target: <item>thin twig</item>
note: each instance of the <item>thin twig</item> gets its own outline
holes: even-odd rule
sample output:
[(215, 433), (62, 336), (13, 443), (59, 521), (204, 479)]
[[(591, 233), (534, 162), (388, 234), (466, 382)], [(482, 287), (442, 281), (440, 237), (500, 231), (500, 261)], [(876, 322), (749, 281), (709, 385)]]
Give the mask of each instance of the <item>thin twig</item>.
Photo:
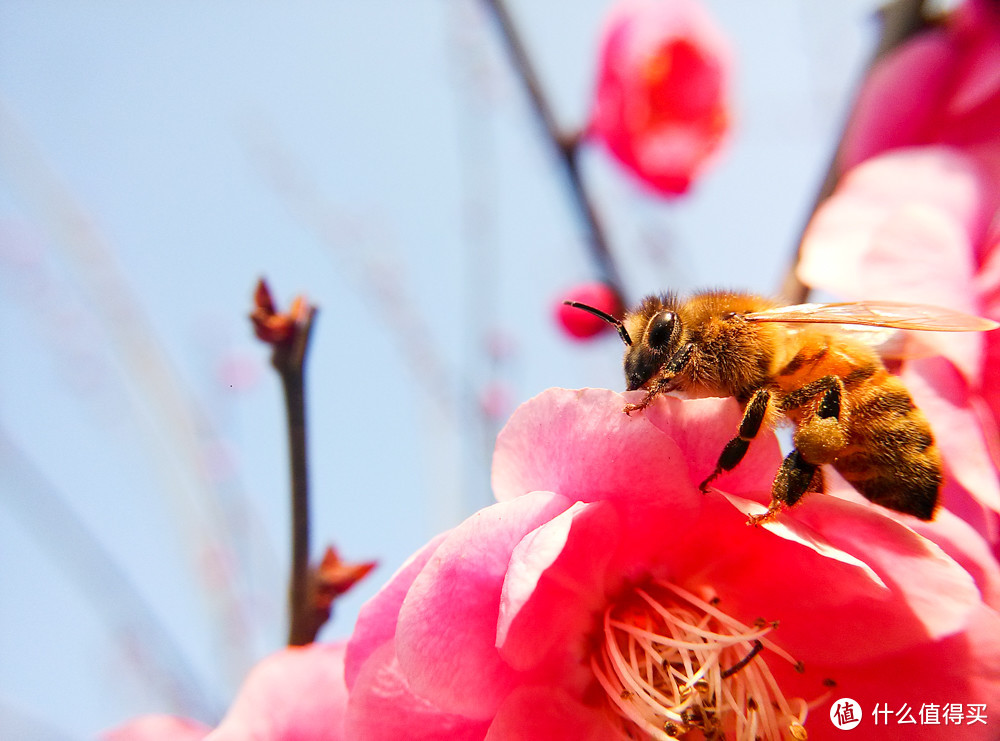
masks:
[(587, 244), (603, 280), (620, 296), (624, 298), (623, 285), (598, 216), (584, 186), (578, 166), (579, 137), (566, 135), (560, 130), (551, 107), (542, 89), (540, 81), (510, 14), (503, 0), (483, 0), (496, 19), (515, 70), (525, 87), (532, 106), (544, 129), (546, 135), (564, 170), (574, 205), (587, 233)]
[(250, 316), (258, 338), (272, 346), (271, 362), (281, 380), (286, 410), (290, 472), (291, 506), (291, 539), (292, 553), (289, 586), (289, 609), (290, 613), (288, 645), (304, 645), (312, 642), (328, 616), (318, 617), (311, 583), (312, 571), (309, 563), (310, 531), (308, 458), (305, 401), (305, 362), (316, 309), (300, 296), (294, 300), (288, 312), (282, 314), (277, 311), (266, 281), (260, 279), (254, 295), (254, 309)]
[(289, 594), (290, 612), (289, 645), (306, 645), (314, 640), (319, 627), (314, 624), (309, 588), (310, 519), (304, 384), (304, 359), (314, 312), (310, 311), (302, 331), (296, 333), (296, 347), (288, 354), (276, 348), (272, 361), (282, 381), (287, 416), (291, 485), (292, 556)]
[[(893, 0), (883, 5), (879, 12), (881, 31), (879, 41), (862, 79), (867, 79), (877, 64), (889, 53), (928, 26), (924, 13), (924, 0)], [(790, 305), (807, 301), (811, 288), (798, 279), (797, 268), (800, 261), (802, 242), (806, 229), (820, 206), (834, 191), (839, 183), (841, 172), (840, 162), (842, 146), (858, 101), (857, 93), (851, 105), (852, 113), (848, 116), (839, 136), (837, 146), (831, 158), (825, 175), (795, 249), (792, 262), (782, 284), (780, 294)]]
[(283, 388), (287, 420), (291, 494), (292, 554), (289, 593), (290, 622), (288, 645), (304, 645), (312, 642), (321, 626), (316, 624), (309, 586), (310, 521), (308, 463), (305, 404), (305, 357), (315, 312), (310, 306), (302, 323), (297, 326), (291, 348), (276, 346), (271, 361), (278, 372)]

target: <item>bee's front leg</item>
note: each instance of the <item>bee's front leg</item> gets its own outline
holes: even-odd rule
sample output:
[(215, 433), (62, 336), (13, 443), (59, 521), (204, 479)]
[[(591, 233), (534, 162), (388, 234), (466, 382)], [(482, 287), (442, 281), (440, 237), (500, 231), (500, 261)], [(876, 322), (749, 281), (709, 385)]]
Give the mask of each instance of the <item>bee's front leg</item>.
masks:
[(659, 376), (651, 385), (645, 397), (637, 404), (626, 404), (623, 410), (628, 416), (635, 411), (640, 411), (650, 404), (657, 395), (670, 391), (675, 386), (678, 374), (682, 372), (691, 357), (695, 347), (694, 342), (688, 342), (678, 349), (664, 365)]
[(714, 470), (700, 485), (700, 489), (703, 493), (707, 492), (709, 484), (722, 473), (733, 469), (743, 459), (751, 442), (759, 432), (766, 417), (773, 398), (770, 390), (761, 388), (757, 390), (751, 397), (745, 408), (743, 416), (738, 429), (738, 434), (727, 443), (719, 457), (718, 461)]
[(640, 411), (646, 408), (656, 396), (667, 391), (670, 382), (665, 379), (661, 379), (653, 384), (639, 403), (629, 403), (624, 406), (623, 410), (628, 416), (633, 412)]

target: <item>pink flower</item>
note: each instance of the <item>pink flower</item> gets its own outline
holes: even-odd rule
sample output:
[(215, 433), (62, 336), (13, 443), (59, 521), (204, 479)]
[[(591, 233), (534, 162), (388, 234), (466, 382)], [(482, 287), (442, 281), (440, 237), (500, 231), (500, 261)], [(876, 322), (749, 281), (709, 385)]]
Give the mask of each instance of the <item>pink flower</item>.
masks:
[(985, 0), (970, 0), (955, 11), (944, 26), (923, 32), (891, 53), (878, 64), (864, 84), (840, 153), (840, 166), (845, 172), (868, 158), (887, 150), (918, 145), (942, 144), (957, 148), (975, 159), (989, 176), (994, 186), (989, 194), (992, 211), (1000, 202), (1000, 119), (1000, 9)]
[(596, 316), (574, 307), (566, 305), (563, 301), (573, 301), (583, 303), (619, 319), (624, 313), (623, 301), (610, 286), (601, 282), (594, 282), (577, 285), (563, 295), (555, 308), (556, 321), (572, 339), (586, 340), (605, 332), (612, 331), (612, 325)]
[(145, 715), (134, 719), (116, 728), (106, 732), (101, 737), (102, 741), (202, 741), (212, 729), (196, 721), (165, 715)]
[[(805, 283), (848, 300), (883, 299), (939, 305), (1000, 320), (1000, 251), (987, 233), (993, 212), (989, 204), (990, 185), (974, 162), (956, 150), (942, 147), (924, 147), (894, 151), (867, 161), (846, 175), (834, 195), (819, 209), (805, 234), (798, 274)], [(915, 357), (905, 361), (900, 372), (916, 402), (928, 417), (945, 461), (946, 482), (943, 491), (944, 504), (967, 520), (996, 547), (1000, 545), (1000, 484), (997, 473), (1000, 411), (1000, 377), (991, 358), (1000, 358), (1000, 330), (986, 333), (916, 333), (908, 340)]]
[(226, 716), (214, 731), (195, 722), (164, 716), (143, 716), (105, 734), (104, 741), (225, 741), (343, 741), (343, 723), (347, 697), (343, 671), (345, 644), (315, 644), (287, 648), (263, 660), (251, 671)]
[[(747, 512), (763, 512), (780, 456), (774, 436), (762, 434), (739, 467), (717, 479), (721, 491), (703, 495), (696, 488), (739, 423), (740, 411), (734, 400), (662, 398), (638, 415), (626, 416), (621, 407), (639, 394), (549, 390), (518, 409), (498, 439), (492, 478), (498, 501), (429, 543), (364, 607), (348, 647), (345, 675), (350, 692), (346, 729), (348, 737), (367, 739), (548, 739), (667, 738), (689, 730), (724, 731), (727, 738), (798, 738), (804, 724), (811, 739), (840, 738), (828, 719), (831, 700), (851, 696), (865, 709), (865, 738), (898, 738), (898, 728), (872, 725), (876, 703), (920, 709), (922, 703), (958, 702), (995, 708), (1000, 702), (1000, 615), (982, 601), (980, 588), (996, 595), (1000, 577), (988, 558), (975, 578), (934, 543), (872, 506), (814, 494), (760, 529), (746, 526)], [(954, 728), (925, 726), (909, 730), (907, 738), (953, 738)], [(989, 738), (993, 725), (963, 726), (963, 738)], [(954, 551), (974, 567), (984, 551), (955, 545)], [(978, 536), (946, 517), (952, 539)]]
[(732, 62), (728, 44), (705, 11), (693, 0), (623, 0), (616, 5), (605, 23), (594, 106), (588, 133), (601, 140), (618, 161), (655, 192), (669, 196), (684, 193), (718, 149), (728, 130), (727, 96)]
[(341, 741), (348, 737), (343, 734), (343, 722), (347, 697), (344, 676), (345, 644), (314, 644), (287, 648), (263, 660), (251, 672), (228, 712), (216, 730), (207, 737), (205, 741)]

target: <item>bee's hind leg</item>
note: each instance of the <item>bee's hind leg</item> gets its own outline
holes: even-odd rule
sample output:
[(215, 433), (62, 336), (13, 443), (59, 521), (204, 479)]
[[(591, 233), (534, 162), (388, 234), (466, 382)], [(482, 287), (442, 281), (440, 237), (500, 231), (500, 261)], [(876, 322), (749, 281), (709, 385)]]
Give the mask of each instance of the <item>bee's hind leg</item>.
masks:
[(700, 491), (707, 492), (709, 484), (722, 473), (733, 469), (738, 465), (745, 455), (751, 442), (759, 432), (767, 414), (772, 401), (772, 393), (767, 389), (757, 389), (746, 405), (738, 430), (738, 434), (727, 443), (719, 457), (718, 461), (714, 470), (700, 485)]
[(807, 493), (824, 491), (824, 482), (821, 465), (832, 462), (848, 443), (845, 426), (846, 410), (843, 405), (844, 388), (842, 380), (835, 376), (827, 376), (809, 384), (785, 399), (784, 410), (799, 407), (821, 394), (813, 412), (807, 420), (801, 423), (793, 438), (795, 447), (784, 460), (773, 482), (771, 500), (767, 513), (750, 517), (747, 523), (756, 525), (772, 520), (783, 507), (792, 507)]
[(848, 444), (846, 423), (848, 416), (848, 410), (844, 403), (844, 388), (842, 379), (835, 376), (827, 376), (803, 388), (804, 392), (812, 389), (813, 398), (821, 394), (813, 412), (809, 417), (801, 422), (793, 438), (795, 448), (801, 453), (803, 460), (816, 465), (832, 463)]
[(820, 465), (810, 463), (805, 460), (798, 450), (793, 450), (784, 460), (773, 482), (771, 500), (767, 512), (761, 515), (750, 515), (747, 524), (757, 525), (773, 520), (784, 506), (794, 506), (806, 493), (824, 491), (824, 479)]

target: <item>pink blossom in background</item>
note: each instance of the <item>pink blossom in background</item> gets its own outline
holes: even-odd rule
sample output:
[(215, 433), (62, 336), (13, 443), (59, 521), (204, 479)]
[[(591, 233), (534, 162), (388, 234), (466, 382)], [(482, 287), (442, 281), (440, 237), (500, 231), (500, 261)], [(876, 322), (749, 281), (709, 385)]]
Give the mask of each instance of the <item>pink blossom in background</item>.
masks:
[(165, 715), (146, 715), (134, 719), (101, 735), (101, 741), (202, 741), (212, 729), (196, 721)]
[(612, 325), (598, 317), (577, 308), (566, 305), (564, 301), (575, 301), (591, 306), (617, 318), (621, 318), (624, 312), (623, 301), (613, 289), (603, 282), (591, 282), (575, 286), (560, 297), (555, 307), (555, 316), (558, 323), (569, 337), (579, 340), (586, 340), (606, 332), (613, 331)]
[(944, 144), (959, 149), (977, 162), (990, 179), (992, 187), (987, 194), (990, 211), (995, 212), (1000, 202), (1000, 34), (1000, 8), (987, 0), (968, 0), (953, 13), (942, 27), (924, 31), (886, 56), (865, 81), (840, 151), (840, 166), (845, 172), (867, 159), (887, 150), (918, 145)]
[(226, 716), (214, 731), (195, 722), (166, 716), (142, 716), (104, 734), (102, 741), (253, 741), (342, 741), (348, 737), (344, 735), (343, 725), (347, 696), (344, 680), (344, 656), (346, 644), (316, 644), (286, 648), (261, 661), (249, 674)]
[(664, 196), (683, 194), (717, 152), (729, 129), (728, 90), (732, 63), (729, 45), (700, 4), (692, 0), (623, 0), (615, 5), (605, 23), (596, 90), (588, 134), (602, 141), (615, 158), (649, 188)]
[[(963, 702), (1000, 706), (1000, 616), (981, 596), (998, 594), (999, 574), (984, 542), (958, 519), (946, 517), (926, 539), (873, 504), (813, 494), (763, 528), (747, 527), (747, 512), (763, 512), (780, 456), (775, 437), (762, 433), (741, 465), (718, 479), (719, 490), (703, 495), (696, 489), (739, 423), (740, 409), (734, 400), (661, 398), (639, 415), (626, 416), (621, 407), (642, 394), (552, 389), (519, 407), (498, 439), (492, 481), (498, 502), (428, 543), (364, 606), (348, 647), (345, 673), (349, 694), (346, 737), (380, 739), (567, 739), (663, 738), (689, 730), (724, 731), (727, 738), (782, 738), (807, 728), (810, 739), (842, 738), (828, 718), (831, 700), (850, 696), (869, 709), (877, 703)], [(950, 727), (912, 727), (907, 738), (954, 738)], [(867, 722), (864, 738), (894, 738), (898, 729)], [(963, 738), (990, 738), (994, 726), (963, 726)]]
[[(802, 282), (846, 300), (883, 299), (938, 305), (1000, 320), (1000, 251), (988, 232), (993, 215), (989, 193), (992, 186), (972, 159), (951, 147), (918, 147), (890, 152), (866, 161), (845, 175), (833, 196), (818, 210), (804, 236), (798, 274)], [(984, 333), (911, 333), (908, 339), (913, 356), (902, 363), (901, 375), (919, 407), (926, 413), (944, 458), (946, 479), (943, 489), (944, 505), (964, 518), (1000, 550), (1000, 485), (998, 481), (1000, 402), (1000, 334), (1000, 330)]]

